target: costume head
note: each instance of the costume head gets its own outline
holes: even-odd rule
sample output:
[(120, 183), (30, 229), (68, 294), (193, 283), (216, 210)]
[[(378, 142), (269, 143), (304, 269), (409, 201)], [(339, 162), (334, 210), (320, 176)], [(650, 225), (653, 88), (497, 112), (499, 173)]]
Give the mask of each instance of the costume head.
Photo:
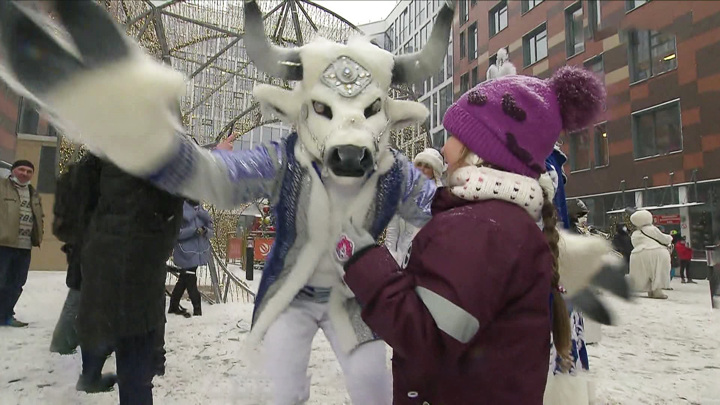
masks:
[(605, 90), (601, 81), (592, 73), (577, 67), (566, 66), (561, 68), (548, 80), (542, 80), (534, 77), (519, 75), (506, 76), (482, 83), (466, 93), (446, 111), (443, 123), (447, 130), (483, 161), (503, 170), (537, 179), (545, 170), (545, 159), (551, 154), (562, 131), (573, 131), (589, 125), (601, 110), (605, 96)]
[(259, 85), (254, 88), (254, 94), (264, 112), (273, 114), (296, 129), (302, 145), (312, 157), (337, 177), (364, 177), (374, 170), (381, 154), (388, 153), (390, 130), (424, 120), (429, 113), (422, 103), (389, 99), (388, 94), (391, 85), (416, 82), (432, 75), (440, 68), (447, 49), (454, 12), (453, 2), (447, 1), (438, 15), (436, 24), (424, 49), (416, 53), (395, 56), (373, 44), (367, 37), (355, 37), (342, 44), (320, 38), (299, 48), (282, 48), (271, 44), (265, 35), (262, 14), (254, 0), (245, 4), (245, 44), (248, 56), (258, 69), (278, 78), (297, 82), (292, 90), (268, 85)]

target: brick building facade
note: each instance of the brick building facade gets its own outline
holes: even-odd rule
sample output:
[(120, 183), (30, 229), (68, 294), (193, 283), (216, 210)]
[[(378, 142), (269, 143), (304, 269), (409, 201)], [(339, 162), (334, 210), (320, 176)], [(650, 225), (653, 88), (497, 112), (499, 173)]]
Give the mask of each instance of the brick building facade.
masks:
[(720, 1), (652, 1), (638, 0), (616, 1), (554, 1), (544, 0), (500, 1), (471, 1), (460, 2), (454, 29), (454, 91), (456, 98), (475, 83), (481, 82), (498, 49), (505, 46), (519, 73), (546, 78), (564, 64), (583, 65), (604, 79), (608, 94), (606, 110), (593, 128), (562, 136), (562, 148), (569, 157), (567, 190), (569, 197), (581, 197), (591, 209), (590, 222), (608, 229), (616, 220), (612, 216), (626, 207), (647, 207), (661, 219), (666, 231), (677, 229), (687, 236), (700, 256), (703, 245), (720, 240), (720, 137), (717, 121), (720, 106)]

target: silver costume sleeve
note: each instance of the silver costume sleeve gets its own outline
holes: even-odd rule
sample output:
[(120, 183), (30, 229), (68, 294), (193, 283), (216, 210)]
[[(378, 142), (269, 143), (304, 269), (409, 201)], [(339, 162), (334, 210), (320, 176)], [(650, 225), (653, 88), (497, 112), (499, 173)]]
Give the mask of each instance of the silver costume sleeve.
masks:
[(429, 179), (418, 169), (403, 155), (399, 155), (396, 157), (402, 161), (404, 180), (402, 187), (402, 193), (397, 214), (409, 223), (419, 228), (425, 225), (431, 219), (431, 206), (437, 187), (434, 181)]
[(174, 194), (211, 203), (222, 209), (231, 209), (241, 204), (261, 198), (272, 198), (277, 191), (284, 171), (283, 151), (284, 146), (277, 143), (262, 145), (250, 150), (230, 151), (209, 151), (198, 146), (185, 137), (179, 137), (178, 152), (160, 169), (147, 178), (155, 185)]

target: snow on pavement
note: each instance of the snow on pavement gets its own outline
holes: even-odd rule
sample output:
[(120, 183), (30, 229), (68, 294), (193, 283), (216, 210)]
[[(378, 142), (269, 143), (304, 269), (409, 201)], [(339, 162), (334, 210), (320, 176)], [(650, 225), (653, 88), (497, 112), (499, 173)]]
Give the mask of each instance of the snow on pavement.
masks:
[[(720, 310), (711, 310), (707, 281), (701, 281), (696, 285), (683, 285), (673, 280), (674, 291), (668, 291), (669, 300), (636, 299), (632, 304), (607, 296), (621, 323), (615, 327), (603, 327), (601, 341), (589, 347), (591, 373), (597, 396), (596, 404), (687, 404), (720, 405), (720, 365), (718, 354), (720, 347)], [(268, 388), (257, 356), (250, 356), (243, 346), (252, 311), (252, 304), (233, 303), (220, 305), (203, 305), (203, 317), (186, 318), (170, 315), (166, 329), (167, 371), (165, 376), (155, 378), (155, 404), (230, 404), (239, 405), (268, 403)], [(87, 395), (74, 390), (81, 363), (79, 354), (64, 356), (48, 353), (50, 338), (66, 294), (63, 272), (31, 272), (24, 292), (16, 310), (19, 319), (30, 322), (30, 327), (21, 329), (0, 328), (0, 405), (27, 404), (95, 404), (102, 405), (117, 404), (117, 392)], [(340, 368), (323, 334), (319, 333), (314, 343), (309, 372), (312, 376), (311, 404), (335, 405), (349, 404)], [(104, 370), (109, 373), (115, 369), (114, 357), (110, 357)]]

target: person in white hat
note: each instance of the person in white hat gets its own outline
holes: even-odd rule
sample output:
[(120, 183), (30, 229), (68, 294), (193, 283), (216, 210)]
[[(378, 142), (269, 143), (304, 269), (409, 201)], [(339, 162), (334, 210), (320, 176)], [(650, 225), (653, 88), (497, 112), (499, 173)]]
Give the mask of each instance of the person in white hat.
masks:
[[(412, 240), (420, 228), (416, 227), (396, 216), (388, 223), (385, 241), (385, 245), (394, 257), (398, 264), (402, 266), (405, 259), (408, 255)], [(415, 156), (413, 162), (416, 167), (422, 171), (425, 176), (434, 181), (438, 187), (442, 187), (442, 177), (446, 167), (442, 156), (439, 151), (433, 148), (426, 148)]]

